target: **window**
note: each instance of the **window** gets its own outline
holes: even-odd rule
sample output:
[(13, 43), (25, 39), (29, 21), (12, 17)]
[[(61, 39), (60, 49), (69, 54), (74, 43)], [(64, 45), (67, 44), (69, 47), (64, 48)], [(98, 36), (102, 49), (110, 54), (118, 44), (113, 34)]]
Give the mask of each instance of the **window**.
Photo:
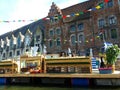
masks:
[(80, 34), (78, 37), (79, 42), (80, 44), (84, 43), (84, 35)]
[(108, 7), (112, 7), (113, 5), (113, 0), (109, 0), (107, 4)]
[(10, 52), (9, 55), (9, 57), (12, 57), (12, 52)]
[(18, 37), (17, 42), (17, 48), (20, 48), (21, 44), (21, 39), (22, 38)]
[(49, 45), (51, 47), (53, 47), (53, 40), (50, 40)]
[(71, 25), (70, 28), (70, 32), (75, 32), (76, 28), (75, 25)]
[(60, 44), (60, 38), (57, 38), (56, 44), (58, 45), (56, 46), (60, 46), (61, 42)]
[(36, 36), (35, 40), (38, 42), (39, 40), (40, 42), (40, 36), (38, 36), (40, 35)]
[(5, 58), (6, 54), (4, 52), (3, 54), (3, 58)]
[[(30, 39), (31, 39), (29, 35), (26, 35), (25, 40), (25, 45), (28, 46), (30, 45)], [(39, 39), (40, 39), (40, 38), (39, 37)]]
[(52, 30), (50, 30), (49, 34), (50, 32), (50, 36), (53, 36), (54, 35), (54, 31)]
[(54, 16), (54, 21), (57, 22), (58, 22), (58, 15)]
[(10, 42), (10, 49), (14, 48), (13, 47), (13, 39), (11, 39)]
[(1, 43), (1, 48), (3, 48), (4, 44), (4, 42), (1, 38), (1, 42), (0, 45)]
[(54, 17), (51, 17), (50, 20), (51, 23), (55, 22)]
[(6, 46), (6, 42), (4, 42), (4, 49), (5, 49), (7, 45)]
[(20, 54), (20, 51), (17, 51), (17, 56), (21, 55)]
[(83, 30), (84, 26), (83, 28), (83, 23), (79, 23), (81, 24), (78, 24), (78, 30)]
[(112, 39), (116, 39), (117, 37), (117, 30), (115, 29), (111, 29), (111, 37)]
[(74, 45), (75, 45), (76, 38), (75, 35), (72, 35), (71, 38), (71, 44)]
[(100, 19), (98, 22), (99, 27), (103, 27), (105, 24), (104, 19)]
[(56, 29), (56, 34), (59, 35), (61, 34), (61, 30), (60, 29)]
[(116, 19), (113, 15), (112, 17), (109, 17), (109, 24), (111, 25), (112, 24), (116, 24)]
[(54, 12), (56, 10), (54, 8), (50, 10), (50, 12)]

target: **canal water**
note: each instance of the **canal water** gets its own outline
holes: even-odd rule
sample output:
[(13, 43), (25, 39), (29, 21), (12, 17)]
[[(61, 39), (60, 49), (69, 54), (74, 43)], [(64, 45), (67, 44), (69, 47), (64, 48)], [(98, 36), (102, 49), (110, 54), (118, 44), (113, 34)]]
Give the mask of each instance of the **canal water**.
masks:
[(79, 88), (81, 87), (77, 88), (79, 87), (70, 87), (72, 88), (68, 87), (70, 88), (64, 87), (41, 87), (27, 86), (0, 86), (0, 90), (107, 90), (105, 89), (110, 90), (120, 90), (120, 87), (110, 87), (112, 88), (108, 87), (99, 87), (91, 88), (85, 87), (87, 88), (83, 87)]

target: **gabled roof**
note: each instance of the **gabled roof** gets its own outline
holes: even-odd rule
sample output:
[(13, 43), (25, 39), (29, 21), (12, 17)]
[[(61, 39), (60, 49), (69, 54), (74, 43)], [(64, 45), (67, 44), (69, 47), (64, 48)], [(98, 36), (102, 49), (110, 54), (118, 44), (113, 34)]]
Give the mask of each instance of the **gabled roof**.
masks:
[(32, 23), (24, 26), (13, 31), (8, 32), (0, 36), (0, 39), (4, 39), (6, 37), (11, 38), (12, 33), (16, 38), (18, 35), (20, 31), (24, 36), (25, 34), (28, 29), (33, 33), (34, 33), (34, 32), (38, 26), (39, 26), (41, 30), (45, 29), (44, 24), (45, 22), (43, 20), (39, 20), (37, 21)]
[(62, 9), (62, 14), (65, 15), (70, 15), (72, 13), (77, 13), (78, 12), (87, 10), (94, 6), (94, 2), (97, 0), (91, 0), (87, 1), (84, 2), (80, 3), (79, 3), (75, 5), (73, 5), (69, 7)]

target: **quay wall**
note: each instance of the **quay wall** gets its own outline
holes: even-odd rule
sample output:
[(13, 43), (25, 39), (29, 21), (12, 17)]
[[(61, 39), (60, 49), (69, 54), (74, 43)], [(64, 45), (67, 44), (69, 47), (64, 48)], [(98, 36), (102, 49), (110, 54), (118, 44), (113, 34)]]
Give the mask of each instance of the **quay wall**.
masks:
[(41, 85), (45, 86), (43, 85), (55, 86), (60, 85), (70, 87), (79, 86), (79, 87), (83, 86), (82, 87), (86, 86), (90, 87), (99, 86), (120, 86), (120, 75), (118, 74), (106, 74), (102, 75), (100, 74), (96, 75), (92, 74), (45, 74), (47, 75), (43, 74), (31, 74), (25, 75), (27, 74), (23, 75), (21, 74), (11, 75), (13, 74), (9, 75), (1, 75), (0, 73), (0, 84), (9, 85), (36, 85), (41, 86)]

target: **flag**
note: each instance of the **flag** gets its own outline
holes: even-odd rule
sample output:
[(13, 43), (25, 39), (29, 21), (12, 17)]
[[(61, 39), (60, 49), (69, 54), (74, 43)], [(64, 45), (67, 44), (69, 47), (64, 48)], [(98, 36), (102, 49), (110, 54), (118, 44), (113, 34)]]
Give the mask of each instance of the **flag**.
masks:
[(104, 32), (104, 30), (100, 30), (99, 35), (99, 36), (103, 34)]
[(110, 1), (108, 0), (104, 0), (105, 3), (108, 3)]

